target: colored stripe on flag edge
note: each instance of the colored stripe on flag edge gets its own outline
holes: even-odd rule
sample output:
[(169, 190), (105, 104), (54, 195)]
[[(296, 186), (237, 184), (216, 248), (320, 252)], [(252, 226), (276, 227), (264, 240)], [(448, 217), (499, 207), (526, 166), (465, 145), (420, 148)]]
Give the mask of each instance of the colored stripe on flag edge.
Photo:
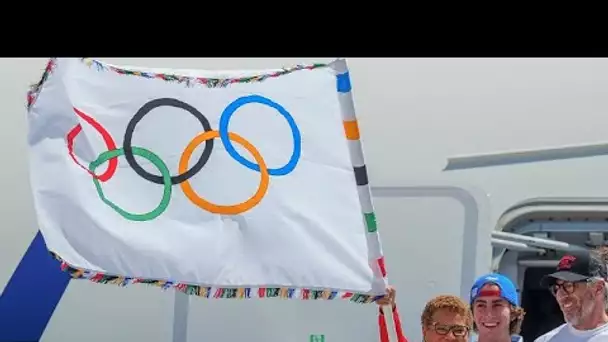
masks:
[(133, 284), (146, 284), (159, 287), (164, 290), (173, 289), (184, 293), (190, 295), (206, 298), (241, 299), (260, 298), (275, 298), (309, 300), (330, 300), (339, 299), (348, 300), (355, 303), (365, 304), (373, 303), (382, 296), (377, 296), (366, 294), (332, 290), (328, 289), (310, 289), (302, 288), (270, 287), (264, 288), (244, 287), (234, 288), (210, 287), (195, 285), (191, 285), (163, 280), (156, 280), (124, 277), (111, 275), (99, 272), (86, 270), (70, 266), (55, 253), (50, 252), (53, 257), (61, 262), (61, 269), (66, 272), (74, 279), (86, 279), (92, 282), (104, 284), (112, 284), (120, 286), (125, 286)]

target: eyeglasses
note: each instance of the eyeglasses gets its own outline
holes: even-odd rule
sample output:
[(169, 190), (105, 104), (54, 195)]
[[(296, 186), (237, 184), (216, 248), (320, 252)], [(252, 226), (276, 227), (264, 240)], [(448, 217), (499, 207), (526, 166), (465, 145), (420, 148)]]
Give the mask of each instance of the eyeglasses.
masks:
[(588, 280), (584, 280), (577, 282), (564, 282), (560, 284), (556, 283), (550, 286), (549, 289), (551, 293), (555, 296), (559, 290), (560, 288), (567, 294), (572, 294), (575, 290), (577, 284), (586, 283), (588, 283), (592, 280), (586, 279)]
[(467, 335), (470, 329), (466, 326), (460, 325), (448, 325), (436, 323), (433, 323), (433, 328), (437, 334), (442, 335), (448, 335), (451, 331), (455, 337), (462, 337)]

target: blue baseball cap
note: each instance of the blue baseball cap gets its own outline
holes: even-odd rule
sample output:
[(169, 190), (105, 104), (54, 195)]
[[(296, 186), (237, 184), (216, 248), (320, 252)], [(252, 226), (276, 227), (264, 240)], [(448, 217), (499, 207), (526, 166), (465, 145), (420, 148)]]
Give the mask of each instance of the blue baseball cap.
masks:
[(498, 286), (500, 290), (499, 296), (511, 304), (515, 306), (519, 306), (519, 298), (516, 287), (511, 280), (507, 277), (503, 275), (496, 273), (489, 273), (491, 274), (484, 275), (478, 278), (473, 285), (470, 292), (470, 304), (473, 304), (474, 300), (484, 294), (480, 292), (481, 288), (488, 284), (493, 284)]

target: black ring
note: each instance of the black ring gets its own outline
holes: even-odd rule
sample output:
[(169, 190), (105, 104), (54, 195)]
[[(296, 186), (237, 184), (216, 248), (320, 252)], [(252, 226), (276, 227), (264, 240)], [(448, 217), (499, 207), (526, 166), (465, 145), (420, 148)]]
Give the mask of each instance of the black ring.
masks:
[[(132, 151), (132, 139), (136, 124), (147, 114), (152, 110), (158, 107), (167, 106), (179, 108), (188, 112), (197, 118), (203, 127), (204, 131), (211, 131), (211, 126), (208, 120), (202, 113), (192, 106), (179, 100), (172, 98), (161, 98), (152, 100), (142, 106), (133, 117), (127, 126), (124, 137), (123, 142), (124, 155), (128, 163), (136, 173), (147, 180), (160, 185), (164, 184), (162, 176), (149, 173), (140, 166), (136, 160)], [(205, 146), (200, 158), (194, 166), (184, 173), (171, 177), (172, 184), (179, 184), (189, 179), (201, 170), (209, 159), (211, 153), (213, 148), (214, 139), (205, 140)]]

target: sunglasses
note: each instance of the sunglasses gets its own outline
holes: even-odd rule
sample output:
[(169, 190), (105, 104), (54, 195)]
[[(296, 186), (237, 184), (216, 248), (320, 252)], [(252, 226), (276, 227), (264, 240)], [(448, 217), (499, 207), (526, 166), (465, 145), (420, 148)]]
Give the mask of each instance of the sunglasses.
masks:
[(469, 327), (461, 325), (450, 325), (435, 323), (432, 324), (433, 328), (436, 333), (440, 335), (448, 335), (451, 331), (454, 336), (459, 337), (463, 337), (467, 335), (469, 331)]

